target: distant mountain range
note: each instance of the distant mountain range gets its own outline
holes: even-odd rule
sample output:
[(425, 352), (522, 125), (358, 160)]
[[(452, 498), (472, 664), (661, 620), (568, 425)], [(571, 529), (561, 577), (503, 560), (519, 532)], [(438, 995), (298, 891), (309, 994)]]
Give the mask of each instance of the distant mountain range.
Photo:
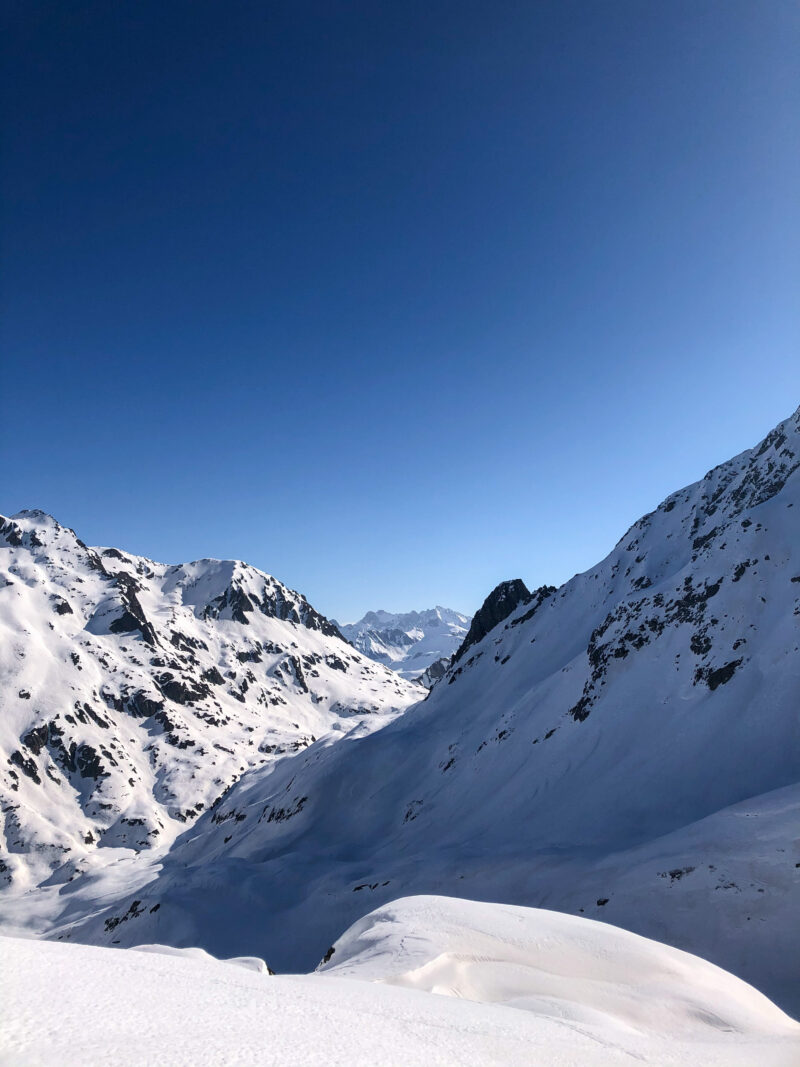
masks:
[(431, 683), (432, 679), (425, 674), (433, 668), (434, 678), (442, 675), (445, 665), (456, 652), (467, 634), (472, 618), (440, 605), (426, 610), (403, 613), (390, 613), (382, 610), (369, 612), (358, 622), (350, 624), (337, 624), (340, 631), (364, 655), (391, 668), (407, 679)]

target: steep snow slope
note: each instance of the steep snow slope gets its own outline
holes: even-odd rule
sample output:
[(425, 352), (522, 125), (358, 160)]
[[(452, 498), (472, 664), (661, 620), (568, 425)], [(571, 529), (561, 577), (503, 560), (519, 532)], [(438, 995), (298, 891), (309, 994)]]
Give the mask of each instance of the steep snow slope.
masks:
[(88, 919), (89, 897), (64, 893), (58, 936), (126, 944), (149, 941), (202, 945), (219, 956), (256, 952), (281, 970), (309, 968), (339, 930), (371, 907), (408, 892), (438, 892), (584, 912), (695, 951), (740, 974), (795, 1011), (799, 1009), (797, 895), (800, 873), (795, 841), (800, 790), (798, 711), (800, 704), (800, 413), (795, 413), (755, 448), (722, 465), (638, 521), (603, 562), (555, 591), (540, 589), (467, 651), (423, 702), (377, 733), (332, 747), (312, 746), (298, 758), (246, 774), (211, 815), (203, 816), (147, 884)]
[(171, 567), (113, 549), (90, 549), (71, 531), (41, 512), (25, 512), (0, 522), (0, 783), (3, 823), (0, 880), (22, 889), (41, 881), (64, 882), (94, 863), (119, 857), (117, 850), (162, 849), (202, 811), (207, 810), (244, 771), (310, 745), (317, 737), (373, 728), (417, 698), (420, 690), (355, 651), (308, 602), (273, 578), (239, 562), (208, 559)]
[[(0, 1064), (186, 1065), (263, 1064), (493, 1064), (602, 1065), (638, 1063), (793, 1067), (800, 1055), (800, 1027), (755, 990), (702, 960), (595, 922), (539, 911), (429, 897), (401, 900), (366, 917), (338, 941), (332, 960), (316, 974), (270, 977), (252, 960), (221, 962), (193, 951), (181, 956), (125, 951), (0, 938), (4, 964), (0, 977), (5, 1018), (0, 1044)], [(87, 1005), (94, 1025), (87, 1025)]]
[(385, 611), (369, 612), (358, 622), (338, 626), (342, 633), (360, 651), (371, 658), (390, 667), (408, 679), (419, 680), (428, 669), (442, 660), (449, 660), (463, 641), (471, 621), (470, 617), (443, 607), (438, 606), (421, 612), (394, 614)]

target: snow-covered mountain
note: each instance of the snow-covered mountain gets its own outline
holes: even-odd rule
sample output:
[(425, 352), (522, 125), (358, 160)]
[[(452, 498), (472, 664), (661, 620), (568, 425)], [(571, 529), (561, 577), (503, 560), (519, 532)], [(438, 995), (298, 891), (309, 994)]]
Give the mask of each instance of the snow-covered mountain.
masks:
[[(342, 634), (361, 652), (372, 659), (390, 667), (409, 680), (422, 680), (429, 685), (442, 673), (443, 661), (449, 661), (461, 644), (468, 630), (471, 621), (470, 617), (444, 607), (438, 606), (424, 611), (394, 614), (382, 610), (369, 612), (358, 622), (350, 624), (337, 624)], [(433, 667), (432, 676), (425, 674)]]
[(119, 850), (163, 850), (200, 812), (210, 810), (241, 773), (302, 749), (324, 734), (330, 739), (372, 730), (419, 697), (419, 689), (354, 650), (304, 598), (268, 575), (239, 562), (207, 559), (170, 567), (111, 548), (90, 549), (71, 531), (40, 511), (28, 511), (0, 521), (0, 791), (3, 823), (0, 880), (23, 890), (44, 880), (63, 883), (96, 863), (125, 855)]
[[(701, 959), (592, 920), (537, 910), (429, 896), (398, 900), (369, 914), (339, 938), (315, 973), (271, 977), (260, 958), (218, 960), (195, 948), (177, 950), (155, 944), (128, 951), (0, 938), (4, 966), (0, 971), (4, 1023), (0, 1037), (0, 1062), (59, 1067), (135, 1067), (156, 1062), (178, 1067), (231, 1064), (373, 1065), (531, 1065), (599, 1067), (636, 1063), (666, 1067), (697, 1063), (709, 1067), (794, 1067), (800, 1054), (800, 1027), (755, 989)], [(86, 1025), (87, 1004), (97, 1024)]]
[(719, 466), (636, 522), (602, 563), (555, 589), (524, 590), (505, 582), (476, 616), (489, 622), (423, 701), (380, 730), (343, 744), (320, 743), (244, 775), (213, 810), (202, 815), (157, 869), (139, 866), (135, 892), (65, 887), (50, 936), (125, 945), (156, 941), (201, 946), (217, 955), (262, 954), (280, 971), (309, 969), (341, 929), (378, 905), (410, 893), (439, 893), (561, 910), (601, 919), (695, 952), (747, 979), (787, 1007), (800, 1008), (800, 925), (795, 921), (800, 869), (796, 840), (800, 804), (800, 410), (752, 449)]

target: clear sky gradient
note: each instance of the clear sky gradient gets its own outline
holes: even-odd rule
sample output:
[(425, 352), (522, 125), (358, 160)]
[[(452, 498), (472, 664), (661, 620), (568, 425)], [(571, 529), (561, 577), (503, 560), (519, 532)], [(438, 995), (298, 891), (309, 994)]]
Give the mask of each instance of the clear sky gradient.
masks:
[(1, 511), (41, 506), (93, 544), (111, 544), (169, 562), (204, 556), (241, 557), (306, 593), (317, 608), (344, 621), (373, 608), (408, 610), (438, 603), (471, 612), (501, 578), (559, 583), (603, 557), (630, 523), (668, 494), (757, 440), (800, 402), (800, 9), (794, 0), (737, 0), (337, 3), (10, 1), (3, 26)]

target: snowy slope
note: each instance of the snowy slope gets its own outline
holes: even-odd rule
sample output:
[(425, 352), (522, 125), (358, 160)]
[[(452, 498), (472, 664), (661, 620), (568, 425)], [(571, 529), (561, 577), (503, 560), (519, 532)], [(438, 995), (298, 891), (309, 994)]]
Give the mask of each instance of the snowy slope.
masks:
[(800, 782), (800, 413), (795, 413), (755, 448), (722, 465), (637, 522), (602, 563), (556, 590), (539, 590), (467, 651), (422, 702), (376, 733), (334, 746), (314, 745), (294, 758), (246, 775), (136, 890), (96, 911), (101, 888), (64, 893), (54, 936), (126, 945), (147, 941), (202, 945), (217, 955), (264, 954), (278, 970), (309, 968), (337, 933), (371, 908), (407, 893), (443, 893), (582, 912), (696, 952), (750, 980), (784, 1006), (800, 1010), (800, 931), (796, 919), (800, 869), (796, 843)]
[(315, 739), (375, 728), (419, 696), (419, 690), (355, 651), (304, 598), (268, 575), (239, 562), (208, 559), (171, 567), (113, 549), (89, 549), (75, 534), (42, 512), (24, 512), (0, 523), (0, 793), (3, 814), (0, 881), (22, 890), (43, 880), (65, 882), (94, 863), (119, 858), (121, 850), (162, 850), (202, 811), (208, 810), (242, 773), (312, 744)]
[(439, 606), (425, 611), (394, 614), (384, 611), (371, 611), (356, 623), (339, 625), (339, 629), (348, 640), (365, 655), (394, 669), (405, 678), (417, 680), (434, 664), (451, 658), (466, 636), (471, 621), (470, 617), (443, 607)]
[(0, 938), (4, 964), (0, 977), (5, 1019), (0, 1042), (0, 1064), (129, 1066), (164, 1062), (172, 1067), (237, 1064), (466, 1064), (607, 1065), (629, 1063), (793, 1067), (800, 1055), (800, 1028), (757, 991), (704, 961), (602, 924), (542, 911), (426, 897), (400, 900), (367, 916), (337, 941), (333, 958), (315, 974), (271, 977), (253, 960), (223, 962), (193, 951), (182, 955), (128, 951)]

